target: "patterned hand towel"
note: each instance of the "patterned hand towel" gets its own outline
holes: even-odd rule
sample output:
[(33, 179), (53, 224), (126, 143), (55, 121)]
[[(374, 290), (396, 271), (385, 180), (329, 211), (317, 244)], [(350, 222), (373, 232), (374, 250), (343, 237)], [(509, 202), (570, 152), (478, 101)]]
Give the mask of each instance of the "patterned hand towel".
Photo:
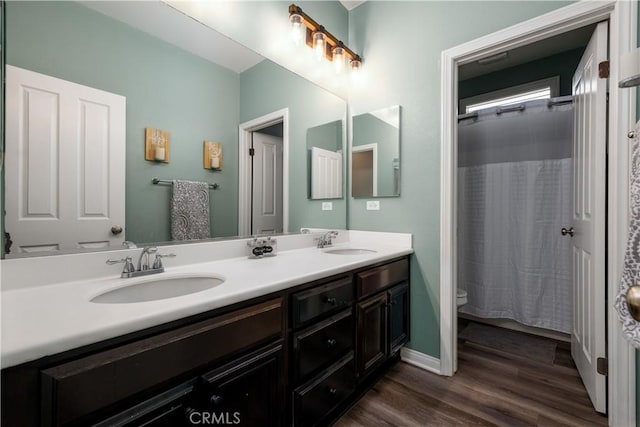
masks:
[(630, 175), (630, 215), (628, 245), (626, 250), (621, 283), (620, 282), (619, 291), (615, 303), (615, 307), (618, 312), (619, 319), (622, 323), (622, 328), (623, 334), (635, 348), (640, 348), (640, 322), (635, 321), (631, 315), (628, 308), (626, 296), (628, 289), (635, 284), (640, 283), (640, 121), (635, 125), (635, 134), (632, 143), (632, 161)]
[(171, 212), (171, 235), (173, 240), (182, 240), (205, 239), (210, 237), (209, 206), (209, 191), (208, 184), (203, 182), (180, 180), (173, 180), (172, 195), (170, 206)]

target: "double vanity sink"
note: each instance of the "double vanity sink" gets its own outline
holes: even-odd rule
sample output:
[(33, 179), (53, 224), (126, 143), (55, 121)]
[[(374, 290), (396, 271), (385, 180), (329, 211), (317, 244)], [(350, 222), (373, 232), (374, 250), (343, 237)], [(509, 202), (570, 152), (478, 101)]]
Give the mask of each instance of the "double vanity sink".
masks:
[(364, 232), (342, 230), (331, 247), (318, 248), (313, 234), (278, 236), (278, 256), (262, 259), (246, 259), (246, 243), (243, 239), (169, 246), (159, 249), (175, 253), (176, 257), (165, 261), (166, 271), (160, 274), (125, 279), (119, 278), (123, 265), (105, 265), (107, 259), (139, 256), (141, 249), (6, 260), (2, 262), (2, 369), (49, 355), (225, 306), (342, 272), (412, 253), (411, 234)]
[(246, 239), (164, 247), (177, 255), (165, 264), (166, 271), (150, 274), (144, 269), (126, 267), (127, 279), (121, 265), (105, 264), (107, 258), (130, 259), (140, 256), (141, 249), (2, 261), (2, 422), (8, 425), (65, 425), (71, 423), (130, 426), (161, 414), (166, 425), (193, 425), (185, 421), (195, 408), (202, 411), (236, 411), (261, 420), (245, 419), (242, 425), (311, 425), (328, 423), (370, 386), (378, 375), (398, 360), (401, 347), (409, 340), (409, 254), (413, 253), (410, 234), (343, 231), (333, 245), (319, 249), (309, 235), (278, 236), (278, 255), (260, 259), (247, 259)]

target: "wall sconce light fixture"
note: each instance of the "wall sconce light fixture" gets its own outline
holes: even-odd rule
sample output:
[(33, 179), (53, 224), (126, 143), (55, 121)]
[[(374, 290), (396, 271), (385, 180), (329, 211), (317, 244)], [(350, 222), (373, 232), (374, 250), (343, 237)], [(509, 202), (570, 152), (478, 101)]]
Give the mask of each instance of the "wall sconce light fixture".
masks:
[(362, 62), (361, 57), (350, 49), (323, 27), (302, 11), (302, 9), (294, 4), (289, 5), (289, 17), (291, 25), (292, 37), (295, 43), (299, 45), (304, 39), (306, 44), (314, 50), (314, 54), (317, 60), (321, 61), (326, 58), (329, 61), (333, 62), (336, 73), (341, 73), (348, 63), (352, 73), (357, 73), (361, 70)]
[(637, 48), (620, 56), (620, 68), (619, 75), (620, 73), (619, 88), (627, 88), (636, 86), (640, 86), (640, 48)]

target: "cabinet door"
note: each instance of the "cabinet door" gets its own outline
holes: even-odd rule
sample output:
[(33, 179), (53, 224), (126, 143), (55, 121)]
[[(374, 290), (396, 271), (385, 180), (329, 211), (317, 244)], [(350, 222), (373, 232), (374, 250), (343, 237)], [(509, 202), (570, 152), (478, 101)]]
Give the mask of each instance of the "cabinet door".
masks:
[(407, 283), (403, 283), (394, 287), (387, 291), (387, 295), (389, 311), (389, 345), (388, 354), (393, 356), (409, 339), (409, 287)]
[(192, 414), (194, 401), (194, 388), (196, 384), (196, 380), (192, 380), (151, 398), (131, 408), (98, 423), (93, 425), (93, 427), (185, 427), (193, 425), (192, 421), (197, 419), (190, 420), (190, 416), (199, 414)]
[(357, 304), (357, 332), (356, 353), (358, 372), (358, 376), (363, 377), (386, 360), (387, 344), (387, 294), (384, 292), (364, 300)]
[(280, 426), (283, 412), (282, 359), (282, 345), (278, 344), (252, 353), (202, 376), (205, 384), (205, 390), (202, 394), (203, 401), (201, 406), (202, 410), (199, 416), (214, 420), (220, 424), (230, 424), (242, 426)]

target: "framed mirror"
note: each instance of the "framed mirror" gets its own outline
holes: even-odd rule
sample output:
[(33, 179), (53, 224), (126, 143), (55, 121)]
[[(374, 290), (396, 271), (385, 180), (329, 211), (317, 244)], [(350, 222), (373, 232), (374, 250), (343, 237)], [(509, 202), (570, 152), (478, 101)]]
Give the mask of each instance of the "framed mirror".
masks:
[[(5, 216), (2, 227), (12, 242), (5, 238), (3, 257), (51, 255), (70, 252), (121, 249), (124, 240), (139, 246), (172, 241), (171, 203), (173, 179), (208, 183), (209, 238), (230, 238), (239, 237), (239, 189), (244, 185), (238, 165), (240, 157), (251, 153), (239, 151), (239, 125), (276, 111), (288, 110), (288, 125), (283, 129), (290, 144), (279, 164), (287, 176), (282, 183), (280, 202), (271, 209), (287, 212), (279, 230), (296, 233), (301, 227), (346, 228), (346, 203), (334, 204), (332, 212), (322, 212), (320, 202), (307, 199), (306, 140), (307, 129), (326, 123), (346, 120), (346, 101), (233, 41), (160, 1), (94, 2), (6, 2), (6, 64), (41, 79), (51, 78), (63, 87), (58, 94), (45, 90), (18, 90), (10, 97), (7, 89), (7, 125), (5, 176), (2, 183)], [(38, 118), (39, 127), (29, 128), (14, 113), (28, 103), (36, 108), (28, 114)], [(145, 146), (151, 128), (156, 140), (171, 141), (163, 150), (154, 150), (151, 160)], [(93, 91), (90, 103), (82, 91), (74, 98), (68, 96), (68, 86)], [(216, 159), (203, 159), (207, 141), (216, 144)], [(117, 115), (122, 119), (111, 128), (103, 121)], [(74, 138), (77, 151), (69, 151), (69, 136)], [(113, 144), (120, 144), (119, 154), (113, 155)], [(75, 192), (65, 196), (63, 184)], [(69, 106), (71, 112), (63, 116), (62, 106)], [(103, 94), (121, 105), (119, 110)], [(110, 194), (118, 187), (120, 195)], [(73, 223), (65, 218), (82, 219)]]
[(307, 129), (306, 142), (308, 153), (307, 173), (308, 189), (308, 197), (313, 200), (324, 199), (343, 199), (343, 180), (344, 166), (343, 143), (344, 126), (342, 119), (330, 122)]
[(354, 116), (352, 120), (353, 131), (352, 136), (351, 156), (352, 186), (352, 197), (357, 198), (384, 197), (396, 197), (400, 195), (400, 106), (394, 106)]

